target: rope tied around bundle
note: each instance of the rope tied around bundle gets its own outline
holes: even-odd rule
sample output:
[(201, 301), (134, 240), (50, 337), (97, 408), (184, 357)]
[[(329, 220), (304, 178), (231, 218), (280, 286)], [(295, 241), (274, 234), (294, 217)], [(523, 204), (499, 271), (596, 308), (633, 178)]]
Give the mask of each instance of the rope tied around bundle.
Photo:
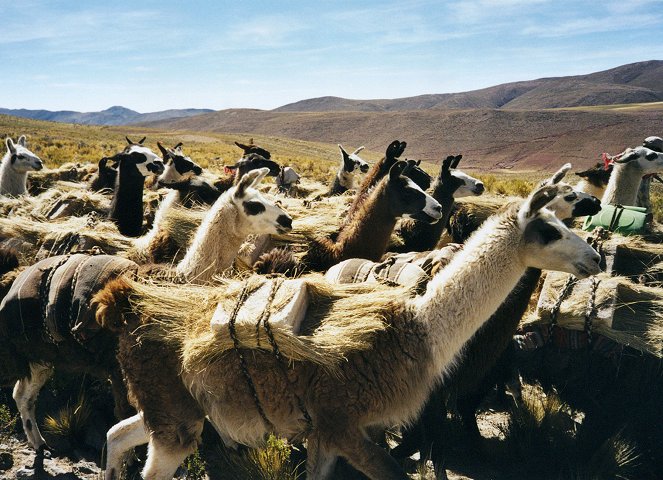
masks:
[[(257, 411), (270, 430), (275, 431), (274, 425), (268, 418), (258, 396), (257, 390), (250, 373), (236, 333), (236, 321), (239, 313), (249, 296), (249, 282), (245, 282), (230, 316), (228, 324), (228, 330), (240, 363), (240, 368), (253, 398)], [(260, 347), (260, 325), (262, 324), (278, 366), (286, 381), (292, 387), (288, 378), (286, 362), (281, 353), (273, 333), (269, 319), (272, 313), (271, 308), (277, 292), (283, 282), (283, 278), (275, 278), (272, 282), (270, 292), (265, 306), (256, 323), (256, 340)], [(306, 432), (311, 431), (313, 426), (312, 420), (301, 398), (293, 391), (294, 396), (306, 423)]]
[[(548, 337), (547, 342), (552, 343), (554, 330), (557, 325), (558, 316), (563, 302), (571, 293), (578, 280), (575, 276), (570, 274), (550, 312), (550, 323), (548, 327)], [(592, 341), (593, 320), (596, 316), (597, 312), (596, 301), (596, 296), (600, 282), (596, 277), (591, 277), (591, 283), (590, 294), (588, 300), (584, 320), (584, 330), (588, 337), (588, 345), (591, 345)], [(603, 244), (610, 236), (612, 228), (607, 230), (600, 227), (593, 232), (593, 235), (587, 238), (587, 242), (600, 254), (602, 262), (604, 258)], [(617, 223), (619, 217), (617, 215)], [(611, 227), (613, 222), (611, 220)]]

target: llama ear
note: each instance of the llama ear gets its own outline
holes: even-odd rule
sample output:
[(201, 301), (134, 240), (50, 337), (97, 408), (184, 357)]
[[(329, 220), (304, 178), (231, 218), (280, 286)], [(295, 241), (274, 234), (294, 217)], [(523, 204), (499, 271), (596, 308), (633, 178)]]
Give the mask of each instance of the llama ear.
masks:
[(173, 149), (174, 150), (181, 149), (182, 145), (183, 147), (183, 142), (180, 142), (174, 146)]
[(169, 154), (168, 150), (165, 148), (163, 146), (160, 142), (157, 142), (157, 145), (162, 154), (165, 160), (165, 158), (170, 155)]
[(553, 200), (558, 193), (559, 188), (555, 185), (546, 185), (534, 191), (526, 201), (521, 208), (521, 212), (524, 212), (525, 219), (528, 219), (534, 216), (551, 201)]
[(139, 140), (138, 144), (143, 145), (144, 141), (146, 140), (146, 136), (145, 136), (140, 140)]
[[(254, 170), (257, 174), (253, 181), (251, 185), (255, 189), (259, 183), (270, 173), (270, 168), (266, 167), (265, 167)], [(283, 167), (278, 167), (282, 170)]]
[(134, 145), (135, 143), (127, 136), (125, 136), (125, 138), (128, 144), (130, 145)]
[(244, 145), (236, 141), (235, 140), (235, 145), (237, 146), (245, 152), (250, 149), (250, 147), (246, 145)]
[(349, 155), (344, 149), (341, 144), (338, 144), (339, 149), (341, 153), (343, 162), (345, 170), (350, 171), (350, 172), (353, 170), (354, 166), (354, 162), (350, 159)]
[(408, 165), (408, 162), (404, 161), (398, 161), (390, 168), (389, 175), (391, 180), (393, 180), (399, 178)]
[(7, 137), (5, 142), (8, 150), (12, 155), (16, 153), (16, 149), (13, 140), (9, 137)]
[(550, 179), (550, 184), (557, 184), (565, 177), (566, 173), (570, 170), (572, 166), (571, 163), (565, 163)]
[(442, 162), (442, 166), (440, 172), (440, 177), (442, 177), (448, 174), (455, 157), (450, 155), (445, 158)]
[(351, 154), (356, 155), (359, 153), (365, 148), (365, 146), (361, 146), (359, 147)]
[(253, 187), (256, 179), (262, 180), (266, 174), (269, 170), (268, 168), (263, 168), (259, 169), (252, 170), (243, 175), (240, 180), (236, 188), (234, 195), (235, 198), (244, 198), (247, 189)]
[(26, 147), (26, 137), (25, 135), (21, 135), (18, 140), (18, 144), (24, 147)]
[(451, 168), (457, 168), (459, 163), (462, 158), (462, 154), (458, 155), (457, 154), (454, 158), (453, 156), (453, 160), (451, 164)]

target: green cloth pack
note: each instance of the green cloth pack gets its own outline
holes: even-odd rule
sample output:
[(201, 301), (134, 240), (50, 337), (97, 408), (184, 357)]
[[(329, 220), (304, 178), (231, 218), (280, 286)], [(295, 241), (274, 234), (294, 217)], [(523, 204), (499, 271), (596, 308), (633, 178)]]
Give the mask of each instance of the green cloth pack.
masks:
[(644, 234), (648, 220), (646, 208), (633, 206), (611, 205), (603, 205), (601, 211), (596, 215), (587, 217), (583, 225), (582, 229), (586, 231), (591, 231), (595, 228), (600, 226), (612, 231), (627, 235)]

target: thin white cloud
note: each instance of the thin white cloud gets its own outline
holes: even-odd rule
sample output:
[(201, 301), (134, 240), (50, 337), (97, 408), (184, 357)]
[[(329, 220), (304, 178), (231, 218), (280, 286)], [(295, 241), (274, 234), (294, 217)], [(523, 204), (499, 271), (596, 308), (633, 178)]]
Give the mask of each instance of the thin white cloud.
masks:
[(542, 37), (578, 36), (595, 33), (610, 32), (615, 32), (624, 30), (625, 26), (632, 25), (642, 28), (662, 24), (663, 18), (659, 15), (632, 14), (630, 15), (621, 15), (598, 17), (590, 17), (580, 18), (564, 21), (557, 23), (541, 23), (529, 25), (521, 30), (521, 34)]

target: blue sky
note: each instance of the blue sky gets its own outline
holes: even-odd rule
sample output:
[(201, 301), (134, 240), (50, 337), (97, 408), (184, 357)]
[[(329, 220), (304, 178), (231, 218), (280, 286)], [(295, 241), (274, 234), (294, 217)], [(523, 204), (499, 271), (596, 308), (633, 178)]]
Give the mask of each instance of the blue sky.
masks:
[(0, 0), (0, 57), (4, 65), (1, 72), (0, 107), (59, 110), (95, 111), (119, 104), (143, 113), (172, 108), (272, 108), (301, 99), (330, 95), (352, 98), (395, 98), (422, 94), (466, 91), (511, 81), (589, 73), (632, 62), (663, 58), (663, 0), (570, 1), (562, 0), (491, 0), (363, 2), (337, 1), (174, 1), (136, 2)]

